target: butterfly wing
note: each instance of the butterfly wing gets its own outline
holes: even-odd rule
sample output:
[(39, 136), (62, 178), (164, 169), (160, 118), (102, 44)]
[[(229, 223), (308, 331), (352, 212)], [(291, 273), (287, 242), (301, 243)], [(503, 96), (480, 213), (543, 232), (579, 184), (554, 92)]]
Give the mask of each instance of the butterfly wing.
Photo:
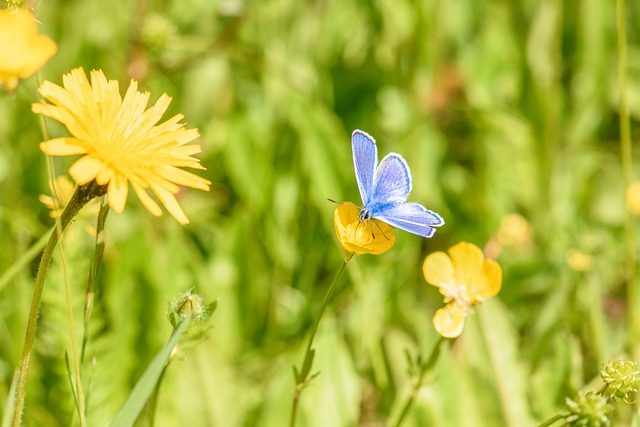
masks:
[(376, 174), (376, 167), (378, 160), (376, 143), (374, 139), (368, 134), (360, 130), (355, 130), (352, 135), (352, 149), (356, 179), (364, 206), (369, 204), (373, 195), (374, 185), (374, 178)]
[(412, 180), (409, 168), (405, 160), (401, 155), (394, 153), (390, 153), (382, 159), (376, 171), (374, 182), (373, 194), (370, 201), (370, 208), (374, 217), (377, 210), (382, 209), (387, 206), (405, 202), (412, 187)]
[(417, 203), (400, 203), (386, 207), (379, 212), (374, 217), (402, 230), (427, 238), (432, 237), (436, 230), (432, 227), (438, 227), (444, 224), (444, 220), (436, 213), (429, 210)]

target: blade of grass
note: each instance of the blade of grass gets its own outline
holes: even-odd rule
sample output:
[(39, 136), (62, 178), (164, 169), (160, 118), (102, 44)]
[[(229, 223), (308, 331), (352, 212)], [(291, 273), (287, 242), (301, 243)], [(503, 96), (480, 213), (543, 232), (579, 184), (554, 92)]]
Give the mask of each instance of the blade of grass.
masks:
[(38, 255), (40, 254), (47, 242), (54, 228), (51, 228), (23, 254), (12, 264), (10, 268), (5, 271), (0, 278), (0, 293), (15, 275)]
[(128, 427), (133, 426), (149, 398), (150, 398), (168, 362), (172, 352), (178, 341), (185, 332), (191, 319), (190, 316), (181, 322), (175, 329), (167, 343), (163, 347), (157, 354), (149, 365), (118, 413), (110, 425), (112, 427)]
[(4, 414), (2, 422), (2, 427), (10, 427), (13, 417), (13, 413), (15, 402), (15, 397), (18, 380), (18, 371), (16, 370), (13, 377), (8, 394), (6, 404), (5, 402)]

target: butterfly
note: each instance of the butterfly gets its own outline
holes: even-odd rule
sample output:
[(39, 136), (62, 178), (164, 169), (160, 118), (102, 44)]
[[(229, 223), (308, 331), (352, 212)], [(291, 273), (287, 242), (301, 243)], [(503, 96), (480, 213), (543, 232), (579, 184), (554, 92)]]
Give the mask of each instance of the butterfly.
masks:
[(374, 138), (362, 130), (355, 130), (352, 135), (352, 149), (356, 178), (363, 204), (359, 214), (359, 221), (365, 221), (373, 217), (390, 225), (420, 236), (428, 238), (434, 236), (435, 228), (444, 224), (443, 218), (438, 214), (427, 209), (420, 204), (407, 202), (407, 198), (412, 188), (412, 180), (409, 168), (403, 157), (396, 153), (389, 153), (378, 163), (377, 147)]

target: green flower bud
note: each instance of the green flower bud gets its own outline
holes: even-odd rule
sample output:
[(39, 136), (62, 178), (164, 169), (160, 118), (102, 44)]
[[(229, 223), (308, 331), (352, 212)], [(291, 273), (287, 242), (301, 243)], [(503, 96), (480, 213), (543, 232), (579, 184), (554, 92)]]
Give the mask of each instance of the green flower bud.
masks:
[(195, 321), (202, 321), (209, 317), (209, 307), (203, 303), (203, 298), (189, 290), (175, 300), (169, 303), (169, 308), (167, 315), (174, 328), (184, 319), (191, 316)]
[(177, 36), (177, 29), (171, 20), (167, 16), (155, 14), (148, 17), (144, 23), (141, 32), (142, 43), (154, 54), (160, 56), (174, 43)]
[(637, 392), (640, 382), (640, 372), (638, 372), (636, 361), (626, 361), (621, 358), (606, 364), (601, 371), (601, 379), (605, 385), (604, 394), (608, 396), (614, 396), (622, 399), (625, 401), (629, 401), (629, 394)]
[(614, 408), (609, 402), (608, 398), (592, 391), (585, 394), (580, 393), (575, 400), (567, 398), (566, 402), (568, 409), (568, 413), (565, 417), (566, 425), (574, 427), (607, 427), (611, 425), (611, 421), (609, 417)]

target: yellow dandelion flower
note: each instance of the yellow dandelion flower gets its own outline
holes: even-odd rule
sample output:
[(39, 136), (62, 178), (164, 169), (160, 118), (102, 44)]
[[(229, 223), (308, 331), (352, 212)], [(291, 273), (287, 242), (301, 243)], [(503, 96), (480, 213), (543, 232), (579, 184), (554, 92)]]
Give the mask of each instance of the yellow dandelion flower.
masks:
[(482, 251), (475, 245), (465, 242), (461, 242), (450, 248), (447, 254), (443, 252), (436, 252), (428, 255), (423, 264), (423, 272), (427, 282), (438, 287), (441, 293), (445, 296), (444, 301), (447, 305), (435, 313), (433, 320), (434, 326), (440, 335), (447, 338), (455, 338), (462, 333), (466, 316), (470, 313), (472, 305), (478, 305), (485, 300), (494, 296), (500, 291), (502, 282), (502, 272), (500, 266), (493, 260), (484, 258)]
[(107, 79), (101, 70), (92, 70), (90, 83), (81, 67), (63, 76), (63, 88), (46, 80), (40, 87), (39, 92), (50, 104), (44, 102), (33, 104), (32, 112), (53, 118), (66, 126), (72, 136), (50, 139), (39, 144), (45, 154), (55, 156), (84, 155), (69, 168), (69, 173), (80, 186), (95, 180), (100, 185), (106, 185), (109, 204), (112, 209), (119, 213), (123, 211), (128, 194), (129, 183), (143, 204), (154, 216), (161, 216), (162, 210), (149, 194), (149, 189), (172, 215), (183, 225), (189, 222), (175, 196), (179, 191), (181, 185), (208, 191), (210, 185), (209, 181), (181, 168), (186, 167), (203, 170), (199, 160), (193, 156), (201, 151), (200, 145), (188, 144), (199, 136), (197, 129), (185, 129), (185, 124), (180, 122), (184, 117), (181, 113), (159, 124), (172, 99), (164, 93), (151, 108), (146, 109), (150, 96), (149, 92), (139, 93), (137, 82), (132, 79), (124, 98), (120, 95), (118, 81)]
[(34, 15), (26, 9), (0, 9), (0, 82), (9, 92), (13, 92), (17, 86), (19, 79), (28, 78), (44, 65), (57, 52), (57, 46), (49, 37), (37, 34), (37, 22)]
[(337, 238), (345, 252), (345, 259), (348, 260), (355, 254), (382, 254), (391, 248), (395, 242), (394, 228), (387, 224), (374, 218), (363, 221), (359, 220), (359, 214), (360, 210), (352, 203), (342, 203), (336, 209), (334, 215), (334, 224)]

